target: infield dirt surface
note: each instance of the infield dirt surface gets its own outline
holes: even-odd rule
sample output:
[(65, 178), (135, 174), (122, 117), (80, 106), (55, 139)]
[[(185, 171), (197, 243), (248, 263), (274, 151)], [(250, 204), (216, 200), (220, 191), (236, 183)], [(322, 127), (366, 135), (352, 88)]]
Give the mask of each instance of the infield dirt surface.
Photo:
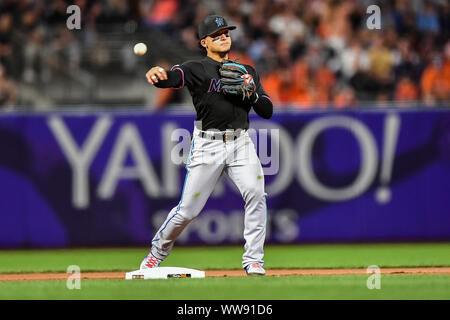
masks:
[[(357, 274), (367, 274), (367, 269), (271, 269), (266, 271), (266, 276), (289, 276), (334, 275)], [(59, 272), (61, 273), (26, 273), (4, 274), (0, 274), (0, 281), (29, 281), (36, 280), (40, 281), (53, 280), (66, 280), (70, 274)], [(450, 275), (450, 267), (424, 267), (420, 268), (380, 268), (381, 274), (423, 274), (446, 275)], [(125, 272), (86, 272), (81, 274), (81, 279), (89, 280), (102, 279), (125, 279)], [(206, 277), (242, 277), (246, 275), (244, 270), (205, 270)]]

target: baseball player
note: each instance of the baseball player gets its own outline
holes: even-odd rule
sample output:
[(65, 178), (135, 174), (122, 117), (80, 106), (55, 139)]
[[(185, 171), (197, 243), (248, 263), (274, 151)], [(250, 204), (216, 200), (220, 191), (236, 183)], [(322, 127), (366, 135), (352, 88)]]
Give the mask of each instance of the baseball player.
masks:
[(197, 115), (194, 127), (190, 152), (186, 166), (187, 171), (180, 200), (177, 206), (172, 209), (152, 240), (152, 245), (149, 253), (142, 262), (140, 268), (144, 269), (157, 267), (169, 254), (175, 241), (183, 230), (201, 211), (219, 179), (223, 173), (227, 174), (239, 190), (245, 202), (244, 231), (245, 249), (242, 264), (248, 275), (265, 275), (263, 255), (263, 249), (266, 232), (266, 194), (264, 190), (264, 174), (253, 144), (247, 131), (249, 124), (248, 114), (251, 108), (264, 119), (269, 119), (273, 112), (273, 106), (269, 96), (265, 93), (254, 68), (228, 59), (231, 44), (230, 31), (237, 27), (228, 25), (224, 18), (216, 15), (209, 15), (199, 24), (198, 31), (200, 44), (206, 51), (207, 56), (199, 60), (191, 60), (179, 65), (174, 65), (169, 72), (158, 66), (153, 67), (145, 74), (149, 83), (159, 88), (181, 88), (186, 86), (191, 94)]

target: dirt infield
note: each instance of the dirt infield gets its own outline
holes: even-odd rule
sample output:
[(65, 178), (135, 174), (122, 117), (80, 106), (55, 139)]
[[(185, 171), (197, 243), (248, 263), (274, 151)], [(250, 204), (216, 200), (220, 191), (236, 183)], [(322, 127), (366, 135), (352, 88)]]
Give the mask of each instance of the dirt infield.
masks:
[[(265, 271), (267, 276), (291, 276), (296, 275), (301, 276), (340, 275), (367, 274), (367, 269), (270, 269)], [(63, 273), (23, 273), (19, 274), (0, 274), (0, 281), (27, 281), (38, 280), (42, 281), (51, 280), (66, 280), (71, 274)], [(450, 267), (428, 267), (424, 268), (381, 268), (381, 274), (431, 274), (450, 275)], [(89, 280), (100, 279), (125, 279), (125, 272), (86, 272), (81, 274), (81, 279)], [(238, 277), (245, 276), (245, 270), (205, 270), (206, 277)]]

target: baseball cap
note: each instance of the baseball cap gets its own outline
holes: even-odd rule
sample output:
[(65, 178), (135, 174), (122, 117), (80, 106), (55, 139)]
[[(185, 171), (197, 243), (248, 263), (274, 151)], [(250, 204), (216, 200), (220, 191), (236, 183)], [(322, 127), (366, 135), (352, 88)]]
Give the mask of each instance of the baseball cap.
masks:
[(198, 35), (200, 40), (219, 31), (227, 29), (231, 30), (236, 29), (236, 26), (229, 26), (224, 18), (220, 16), (216, 15), (208, 15), (208, 16), (204, 18), (201, 22), (198, 27)]

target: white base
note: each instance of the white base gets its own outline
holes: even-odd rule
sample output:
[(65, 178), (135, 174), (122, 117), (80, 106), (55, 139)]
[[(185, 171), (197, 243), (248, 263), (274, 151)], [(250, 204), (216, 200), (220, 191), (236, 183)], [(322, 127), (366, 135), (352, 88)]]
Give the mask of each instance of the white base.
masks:
[(126, 280), (141, 279), (156, 279), (179, 278), (205, 278), (205, 272), (193, 269), (176, 267), (157, 267), (155, 268), (139, 270), (126, 273), (125, 278)]

